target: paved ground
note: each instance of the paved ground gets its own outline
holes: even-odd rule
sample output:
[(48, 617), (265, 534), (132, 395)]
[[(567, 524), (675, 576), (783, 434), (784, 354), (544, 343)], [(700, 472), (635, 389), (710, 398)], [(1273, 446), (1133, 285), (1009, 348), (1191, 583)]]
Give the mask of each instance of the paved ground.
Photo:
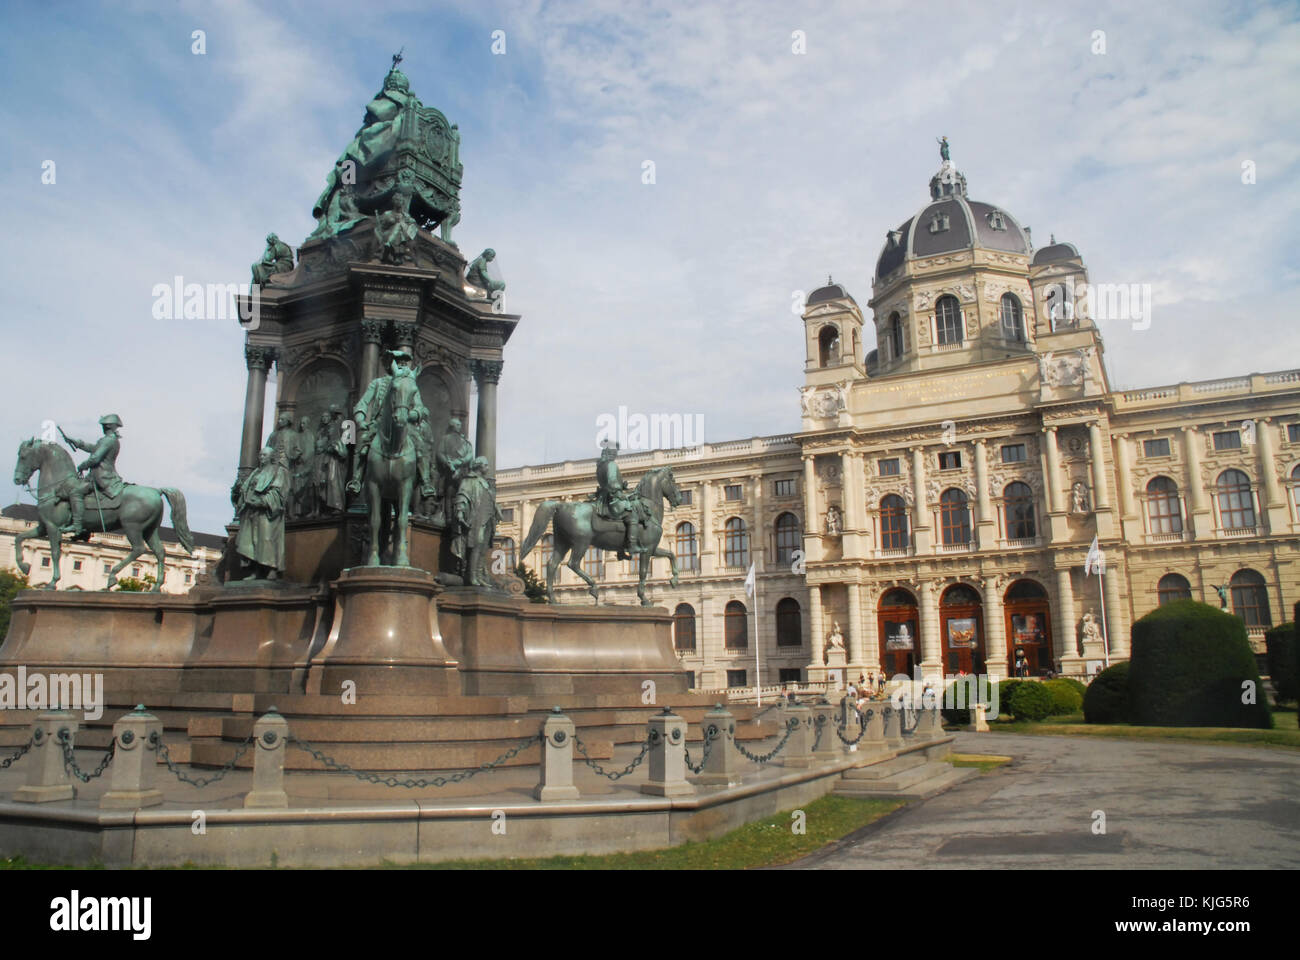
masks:
[[(995, 870), (1001, 868), (1168, 869), (1300, 868), (1300, 752), (1232, 746), (1041, 736), (962, 734), (957, 737), (955, 752), (1011, 755), (1012, 764), (966, 781), (945, 793), (907, 808), (851, 838), (791, 865), (803, 869), (865, 869), (922, 868)], [(1105, 812), (1105, 835), (1093, 834), (1094, 810)]]

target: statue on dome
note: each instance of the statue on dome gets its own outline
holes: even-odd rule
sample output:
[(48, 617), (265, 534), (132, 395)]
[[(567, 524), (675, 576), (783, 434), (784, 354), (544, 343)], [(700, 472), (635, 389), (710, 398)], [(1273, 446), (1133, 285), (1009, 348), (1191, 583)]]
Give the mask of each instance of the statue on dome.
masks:
[(944, 163), (950, 163), (950, 153), (949, 144), (946, 136), (942, 136), (938, 141), (941, 158)]

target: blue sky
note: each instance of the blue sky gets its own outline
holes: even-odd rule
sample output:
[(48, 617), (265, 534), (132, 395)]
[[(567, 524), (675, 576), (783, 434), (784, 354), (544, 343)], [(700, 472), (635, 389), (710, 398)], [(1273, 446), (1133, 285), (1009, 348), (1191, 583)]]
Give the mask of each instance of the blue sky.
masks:
[[(728, 3), (220, 4), (5, 4), (0, 13), (0, 201), (7, 217), (0, 243), (0, 310), (9, 401), (0, 413), (0, 448), (11, 451), (47, 418), (92, 435), (99, 414), (113, 410), (127, 422), (119, 467), (128, 480), (184, 488), (196, 529), (217, 531), (228, 518), (245, 378), (241, 331), (231, 322), (153, 319), (151, 289), (178, 274), (195, 283), (244, 282), (269, 230), (296, 245), (312, 230), (311, 206), (399, 46), (415, 93), (460, 125), (465, 178), (457, 240), (467, 255), (493, 245), (520, 325), (507, 350), (501, 393), (500, 463), (504, 466), (591, 455), (601, 413), (703, 413), (707, 440), (797, 430), (804, 341), (791, 299), (833, 274), (865, 305), (883, 236), (922, 206), (944, 134), (975, 198), (1005, 206), (1045, 244), (1050, 233), (1078, 244), (1094, 282), (1151, 283), (1156, 299), (1150, 330), (1105, 329), (1108, 368), (1118, 388), (1292, 367), (1300, 355), (1296, 256), (1300, 207), (1300, 26), (1295, 5), (777, 2)], [(505, 30), (506, 55), (492, 55), (492, 30)], [(194, 29), (206, 31), (206, 54), (190, 53)], [(41, 184), (44, 161), (56, 161), (56, 184)], [(807, 53), (791, 53), (793, 31), (805, 32)], [(1255, 163), (1256, 184), (1241, 183), (1241, 163)], [(642, 184), (643, 161), (655, 161), (656, 183)], [(1105, 30), (1106, 53), (1094, 53), (1094, 30)]]

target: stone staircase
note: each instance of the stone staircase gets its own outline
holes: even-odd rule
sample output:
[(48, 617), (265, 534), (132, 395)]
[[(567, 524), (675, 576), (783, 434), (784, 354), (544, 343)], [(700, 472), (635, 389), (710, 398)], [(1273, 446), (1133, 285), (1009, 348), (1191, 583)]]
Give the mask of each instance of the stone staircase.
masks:
[(835, 795), (861, 797), (875, 797), (886, 796), (916, 799), (930, 797), (953, 786), (978, 772), (975, 768), (957, 768), (942, 760), (928, 759), (928, 751), (923, 749), (897, 755), (890, 759), (866, 766), (856, 767), (845, 772), (832, 791)]

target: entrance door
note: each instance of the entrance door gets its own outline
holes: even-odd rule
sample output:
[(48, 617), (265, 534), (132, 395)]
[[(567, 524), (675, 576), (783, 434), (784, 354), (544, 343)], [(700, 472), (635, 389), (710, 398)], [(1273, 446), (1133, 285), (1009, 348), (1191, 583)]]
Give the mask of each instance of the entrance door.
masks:
[(916, 599), (908, 590), (896, 588), (886, 592), (881, 599), (878, 610), (878, 633), (881, 657), (881, 670), (888, 679), (900, 673), (912, 678), (919, 658), (919, 617)]
[(1024, 665), (1023, 674), (1030, 676), (1041, 676), (1053, 670), (1050, 610), (1046, 590), (1033, 581), (1021, 580), (1011, 585), (1004, 598), (1009, 676), (1018, 676), (1017, 663), (1021, 660)]
[(984, 632), (981, 600), (978, 591), (964, 584), (955, 584), (946, 590), (940, 599), (940, 636), (944, 653), (944, 671), (949, 674), (985, 674)]

